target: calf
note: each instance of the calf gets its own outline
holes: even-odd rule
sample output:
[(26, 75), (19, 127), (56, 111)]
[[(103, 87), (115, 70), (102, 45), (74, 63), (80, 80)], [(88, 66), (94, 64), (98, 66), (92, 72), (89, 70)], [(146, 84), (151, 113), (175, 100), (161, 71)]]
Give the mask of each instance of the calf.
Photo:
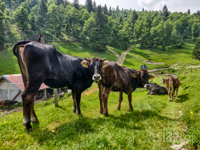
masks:
[(152, 95), (157, 95), (168, 94), (168, 92), (166, 88), (157, 84), (153, 83), (154, 84), (146, 84), (145, 87), (146, 88), (149, 90), (149, 93), (147, 94)]
[(87, 68), (89, 68), (90, 72), (94, 76), (92, 77), (94, 81), (98, 82), (99, 90), (100, 109), (100, 113), (102, 113), (106, 116), (108, 116), (107, 101), (110, 91), (119, 91), (120, 93), (118, 108), (119, 109), (120, 109), (122, 100), (122, 93), (125, 92), (128, 96), (129, 106), (129, 110), (133, 110), (131, 102), (132, 102), (132, 92), (138, 87), (144, 87), (144, 85), (148, 83), (148, 79), (153, 78), (153, 76), (148, 75), (147, 69), (142, 69), (138, 71), (120, 66), (117, 63), (103, 59), (97, 58), (93, 58), (89, 60), (87, 59), (83, 61), (82, 60), (82, 65)]
[(63, 54), (56, 50), (54, 46), (32, 41), (21, 41), (16, 43), (13, 47), (13, 54), (17, 57), (19, 66), (21, 71), (24, 84), (25, 88), (24, 92), (22, 93), (23, 109), (23, 123), (27, 129), (31, 129), (31, 122), (39, 123), (36, 115), (34, 109), (34, 97), (43, 82), (47, 85), (53, 88), (57, 88), (69, 86), (67, 87), (72, 90), (72, 95), (74, 103), (73, 107), (73, 111), (78, 114), (81, 114), (80, 105), (81, 97), (81, 93), (86, 89), (91, 86), (93, 82), (92, 77), (90, 74), (88, 69), (82, 67), (81, 63), (84, 59), (79, 57), (75, 57)]
[(176, 95), (178, 95), (178, 89), (180, 85), (180, 79), (179, 81), (178, 77), (174, 76), (168, 76), (166, 79), (165, 83), (166, 85), (166, 89), (167, 87), (169, 97), (169, 101), (173, 101), (173, 98), (175, 94), (175, 90), (176, 91)]
[(18, 102), (15, 100), (0, 100), (0, 108), (4, 106), (7, 106), (9, 108), (16, 103)]

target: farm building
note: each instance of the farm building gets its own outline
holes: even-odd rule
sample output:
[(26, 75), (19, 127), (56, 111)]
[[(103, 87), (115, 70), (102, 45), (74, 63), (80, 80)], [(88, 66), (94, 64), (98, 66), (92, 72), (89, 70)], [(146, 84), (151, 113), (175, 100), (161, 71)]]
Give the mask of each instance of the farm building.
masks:
[[(18, 102), (22, 102), (21, 94), (25, 89), (22, 78), (21, 74), (13, 74), (11, 75), (2, 75), (0, 78), (0, 100), (12, 100), (14, 99), (18, 101)], [(36, 100), (38, 98), (46, 97), (53, 94), (53, 90), (48, 87), (48, 86), (43, 83), (40, 88), (36, 96)]]

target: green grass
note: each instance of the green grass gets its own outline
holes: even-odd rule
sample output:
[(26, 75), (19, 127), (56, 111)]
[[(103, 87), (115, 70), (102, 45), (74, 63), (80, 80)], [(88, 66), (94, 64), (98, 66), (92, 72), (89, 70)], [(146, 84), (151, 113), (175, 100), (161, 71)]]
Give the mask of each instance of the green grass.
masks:
[(90, 49), (91, 48), (86, 48), (82, 47), (80, 43), (73, 43), (67, 42), (69, 43), (60, 42), (55, 44), (57, 45), (56, 46), (57, 50), (58, 50), (63, 53), (73, 56), (77, 56), (85, 58), (90, 58), (95, 57), (106, 58), (108, 60), (115, 61), (116, 59), (116, 57), (110, 52), (106, 50), (106, 51), (102, 53), (103, 52), (96, 52)]
[(140, 69), (140, 67), (146, 60), (148, 63), (150, 58), (153, 62), (164, 63), (164, 64), (157, 65), (149, 64), (146, 63), (148, 67), (148, 69), (159, 68), (165, 68), (171, 66), (171, 67), (175, 67), (179, 66), (180, 67), (184, 67), (187, 65), (199, 65), (200, 63), (199, 61), (194, 59), (192, 53), (193, 49), (193, 45), (189, 44), (188, 44), (182, 49), (169, 49), (167, 52), (153, 49), (151, 50), (144, 49), (140, 49), (136, 47), (132, 49), (130, 53), (128, 54), (124, 63), (124, 66), (136, 69)]
[[(192, 104), (196, 103), (198, 99), (196, 97), (190, 100), (194, 93), (185, 93), (185, 89), (187, 84), (187, 80), (181, 87), (179, 91), (179, 96), (175, 98), (174, 102), (168, 102), (168, 95), (161, 95), (159, 96), (147, 95), (147, 91), (143, 89), (138, 89), (133, 94), (133, 105), (134, 111), (132, 112), (128, 111), (128, 103), (126, 94), (124, 94), (121, 111), (117, 111), (118, 97), (118, 93), (115, 92), (110, 94), (108, 102), (109, 117), (105, 117), (99, 113), (98, 91), (95, 91), (91, 94), (82, 97), (81, 106), (83, 117), (78, 116), (72, 112), (72, 108), (73, 104), (72, 97), (65, 97), (59, 101), (59, 107), (55, 107), (52, 99), (35, 105), (35, 109), (40, 122), (39, 127), (34, 125), (34, 130), (30, 132), (26, 132), (24, 127), (22, 125), (22, 112), (13, 113), (7, 116), (0, 118), (0, 143), (2, 149), (145, 149), (164, 149), (168, 150), (173, 143), (179, 144), (184, 140), (188, 140), (189, 136), (185, 136), (183, 130), (185, 121), (179, 118), (179, 110), (186, 110), (188, 102), (194, 107)], [(182, 81), (185, 81), (184, 70), (176, 72)], [(164, 76), (157, 76), (154, 81), (155, 83), (159, 83)], [(95, 82), (91, 89), (97, 88)], [(195, 89), (199, 84), (195, 84), (192, 89)], [(183, 134), (184, 138), (180, 138)]]
[(20, 70), (18, 64), (17, 59), (14, 55), (11, 48), (9, 48), (1, 52), (0, 53), (0, 76), (6, 74), (13, 74), (20, 73)]
[[(120, 111), (117, 110), (118, 98), (118, 93), (114, 92), (109, 94), (108, 105), (109, 117), (105, 117), (99, 113), (99, 107), (98, 92), (96, 83), (82, 94), (81, 109), (83, 117), (78, 116), (72, 112), (73, 101), (71, 96), (66, 96), (59, 101), (59, 107), (55, 107), (52, 99), (36, 104), (35, 109), (37, 115), (40, 122), (39, 126), (33, 124), (33, 131), (27, 132), (22, 124), (22, 111), (16, 112), (0, 118), (0, 141), (1, 149), (60, 149), (70, 149), (74, 150), (79, 149), (127, 149), (136, 150), (140, 149), (145, 150), (169, 150), (173, 144), (179, 144), (182, 142), (189, 141), (185, 148), (191, 149), (200, 144), (200, 133), (199, 129), (200, 109), (199, 96), (200, 86), (200, 69), (183, 69), (187, 65), (198, 65), (199, 61), (192, 59), (192, 45), (188, 45), (183, 49), (172, 49), (166, 52), (151, 50), (142, 50), (134, 47), (131, 52), (127, 57), (125, 61), (125, 66), (136, 69), (140, 69), (142, 62), (150, 58), (155, 62), (164, 62), (164, 65), (147, 65), (150, 69), (175, 65), (181, 69), (165, 71), (161, 73), (168, 73), (177, 75), (181, 81), (181, 86), (179, 90), (179, 95), (175, 97), (173, 102), (168, 102), (168, 95), (147, 95), (148, 91), (144, 89), (138, 89), (132, 94), (133, 112), (128, 111), (128, 102), (126, 94), (124, 94), (124, 99), (122, 103), (122, 107)], [(90, 58), (96, 56), (104, 58), (111, 60), (116, 58), (111, 54), (101, 54), (93, 52), (84, 48), (80, 48), (80, 45), (76, 43), (75, 44), (57, 43), (56, 45), (57, 49), (64, 53), (76, 56), (86, 57)], [(166, 78), (166, 75), (157, 73), (153, 82), (164, 85), (160, 83), (162, 78)], [(180, 111), (184, 114), (180, 117)]]
[(7, 116), (0, 118), (0, 144), (2, 149), (139, 149), (166, 149), (172, 144), (171, 137), (168, 139), (162, 138), (166, 131), (171, 133), (175, 130), (174, 126), (178, 120), (176, 115), (172, 117), (165, 112), (172, 109), (171, 104), (176, 108), (178, 104), (176, 103), (169, 103), (166, 96), (149, 96), (146, 91), (139, 90), (133, 94), (133, 103), (134, 111), (132, 112), (128, 111), (128, 107), (127, 96), (124, 95), (124, 100), (122, 103), (121, 111), (116, 110), (118, 99), (118, 93), (110, 94), (108, 104), (110, 117), (105, 117), (99, 113), (98, 91), (96, 91), (90, 95), (82, 97), (81, 108), (83, 117), (79, 117), (75, 114), (72, 111), (73, 102), (71, 97), (66, 97), (58, 102), (60, 107), (55, 107), (51, 100), (36, 104), (35, 109), (40, 121), (40, 127), (35, 126), (33, 131), (27, 133), (22, 125), (22, 112), (13, 113)]

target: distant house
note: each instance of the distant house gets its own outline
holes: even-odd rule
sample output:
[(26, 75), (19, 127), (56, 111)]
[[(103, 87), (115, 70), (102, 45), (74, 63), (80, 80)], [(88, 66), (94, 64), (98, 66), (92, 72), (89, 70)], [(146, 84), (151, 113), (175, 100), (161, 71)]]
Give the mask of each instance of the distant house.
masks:
[[(22, 78), (21, 74), (14, 74), (10, 75), (2, 75), (0, 78), (0, 100), (12, 100), (14, 97), (18, 102), (22, 102), (21, 94), (25, 89)], [(46, 98), (48, 96), (53, 94), (53, 90), (48, 87), (48, 86), (43, 83), (40, 88), (36, 96), (36, 98), (40, 98), (44, 97)]]

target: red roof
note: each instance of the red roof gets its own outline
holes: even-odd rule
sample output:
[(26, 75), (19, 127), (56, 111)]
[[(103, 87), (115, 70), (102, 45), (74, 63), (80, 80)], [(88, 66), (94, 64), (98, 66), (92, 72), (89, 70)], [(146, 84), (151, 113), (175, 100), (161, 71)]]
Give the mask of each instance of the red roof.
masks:
[[(20, 74), (14, 74), (10, 75), (3, 75), (2, 77), (4, 78), (15, 85), (16, 86), (23, 91), (25, 90), (24, 84), (22, 79), (22, 75)], [(39, 90), (41, 90), (49, 88), (48, 86), (43, 83), (41, 84), (43, 85), (41, 85)]]

